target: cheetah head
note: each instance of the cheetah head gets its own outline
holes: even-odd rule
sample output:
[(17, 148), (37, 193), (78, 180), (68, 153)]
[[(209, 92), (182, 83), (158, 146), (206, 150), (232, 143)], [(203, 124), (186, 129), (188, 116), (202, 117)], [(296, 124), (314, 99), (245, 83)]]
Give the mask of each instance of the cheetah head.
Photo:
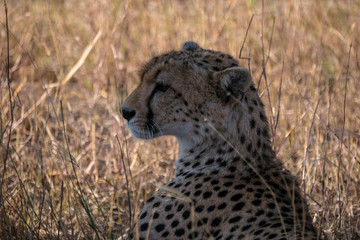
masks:
[(141, 83), (130, 95), (122, 105), (122, 114), (135, 137), (145, 139), (149, 139), (164, 135), (172, 135), (183, 141), (188, 141), (196, 136), (200, 139), (207, 136), (212, 131), (209, 123), (220, 131), (227, 128), (227, 119), (234, 122), (235, 114), (239, 118), (240, 111), (233, 114), (234, 108), (250, 89), (254, 89), (250, 75), (247, 69), (238, 66), (238, 62), (229, 55), (214, 51), (200, 48), (198, 44), (193, 42), (185, 42), (180, 51), (174, 51), (155, 57), (146, 64), (140, 72)]

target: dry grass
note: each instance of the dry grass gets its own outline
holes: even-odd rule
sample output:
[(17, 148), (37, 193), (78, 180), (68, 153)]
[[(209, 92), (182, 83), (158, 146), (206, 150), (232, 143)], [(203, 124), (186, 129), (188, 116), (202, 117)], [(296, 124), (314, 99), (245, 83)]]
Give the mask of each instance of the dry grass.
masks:
[[(136, 140), (131, 137), (119, 113), (119, 105), (138, 82), (137, 69), (155, 54), (172, 49), (178, 49), (184, 40), (193, 40), (206, 47), (238, 55), (250, 20), (254, 16), (241, 56), (250, 58), (251, 71), (264, 101), (271, 126), (276, 153), (300, 180), (311, 208), (316, 226), (325, 232), (329, 239), (360, 239), (360, 102), (360, 38), (360, 1), (268, 1), (264, 3), (256, 0), (242, 1), (179, 1), (142, 0), (124, 1), (29, 1), (8, 1), (9, 51), (9, 67), (7, 69), (6, 22), (5, 10), (1, 9), (0, 49), (1, 61), (0, 118), (1, 122), (0, 171), (0, 236), (4, 239), (51, 239), (114, 238), (125, 235), (144, 202), (156, 189), (174, 175), (174, 162), (178, 153), (176, 141), (172, 138), (162, 138), (151, 141)], [(248, 59), (239, 61), (244, 66), (248, 66)], [(266, 78), (261, 74), (265, 65)]]

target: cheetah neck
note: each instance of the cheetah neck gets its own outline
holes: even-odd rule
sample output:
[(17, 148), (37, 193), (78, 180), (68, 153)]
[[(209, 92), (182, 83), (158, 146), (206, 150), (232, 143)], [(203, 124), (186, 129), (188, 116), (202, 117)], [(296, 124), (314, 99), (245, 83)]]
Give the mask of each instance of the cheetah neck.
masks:
[[(254, 109), (248, 107), (252, 105), (247, 101), (237, 105), (238, 109), (234, 109), (234, 114), (229, 114), (225, 119), (222, 126), (217, 129), (211, 125), (212, 131), (206, 132), (199, 130), (200, 134), (189, 141), (182, 139), (178, 139), (180, 146), (180, 153), (176, 165), (176, 175), (180, 175), (185, 172), (202, 173), (208, 174), (217, 173), (225, 175), (232, 174), (238, 174), (243, 172), (250, 168), (254, 170), (260, 171), (270, 164), (274, 165), (278, 161), (272, 148), (268, 132), (268, 126), (263, 108)], [(241, 118), (236, 119), (237, 116), (236, 111), (242, 111)], [(209, 118), (208, 126), (212, 122)]]

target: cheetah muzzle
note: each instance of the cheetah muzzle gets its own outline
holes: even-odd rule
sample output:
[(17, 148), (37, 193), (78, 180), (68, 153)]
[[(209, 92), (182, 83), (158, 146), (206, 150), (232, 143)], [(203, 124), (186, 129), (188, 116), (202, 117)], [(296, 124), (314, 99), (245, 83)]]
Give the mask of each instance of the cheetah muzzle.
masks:
[(284, 168), (273, 152), (268, 131), (268, 125), (263, 104), (252, 81), (249, 71), (239, 66), (237, 61), (230, 55), (215, 51), (203, 49), (195, 42), (185, 42), (180, 51), (174, 51), (154, 57), (143, 68), (140, 73), (141, 83), (122, 105), (122, 114), (135, 137), (145, 139), (150, 139), (165, 135), (172, 135), (177, 138), (180, 148), (179, 158), (176, 162), (176, 176), (148, 199), (139, 216), (132, 235), (136, 239), (295, 239), (316, 239), (317, 235), (308, 211), (307, 205), (294, 176)]

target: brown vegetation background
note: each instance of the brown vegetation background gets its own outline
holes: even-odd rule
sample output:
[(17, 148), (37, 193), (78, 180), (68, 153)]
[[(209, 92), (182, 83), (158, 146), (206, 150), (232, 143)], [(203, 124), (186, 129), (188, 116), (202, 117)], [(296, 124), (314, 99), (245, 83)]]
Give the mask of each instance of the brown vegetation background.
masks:
[(178, 151), (175, 138), (167, 137), (146, 141), (133, 139), (119, 113), (119, 107), (124, 99), (136, 86), (139, 81), (137, 71), (145, 62), (158, 53), (179, 48), (185, 40), (194, 40), (203, 47), (218, 50), (238, 57), (241, 49), (240, 65), (249, 67), (264, 102), (271, 127), (274, 148), (278, 156), (293, 173), (297, 175), (310, 206), (316, 227), (331, 239), (360, 239), (360, 233), (360, 48), (360, 2), (355, 0), (331, 1), (297, 1), (281, 0), (277, 1), (237, 0), (220, 1), (154, 0), (110, 1), (13, 0), (2, 3), (0, 18), (0, 124), (0, 239), (114, 239), (126, 236), (145, 200), (160, 186), (172, 178)]

